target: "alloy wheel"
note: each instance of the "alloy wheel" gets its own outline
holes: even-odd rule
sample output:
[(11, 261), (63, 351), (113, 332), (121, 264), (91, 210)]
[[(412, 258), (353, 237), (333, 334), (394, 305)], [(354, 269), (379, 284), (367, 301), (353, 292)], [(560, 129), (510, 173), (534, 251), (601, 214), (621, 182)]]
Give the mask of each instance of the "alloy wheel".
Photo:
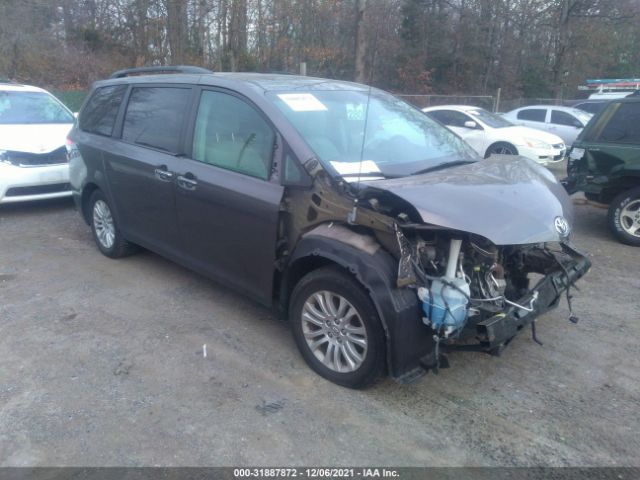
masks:
[(109, 249), (113, 247), (115, 240), (115, 227), (112, 214), (108, 205), (104, 200), (98, 200), (94, 203), (93, 212), (93, 224), (97, 239), (104, 248)]
[(514, 155), (515, 153), (510, 147), (506, 146), (499, 146), (494, 148), (494, 153), (498, 154), (507, 155)]
[(633, 236), (640, 238), (640, 199), (636, 199), (627, 204), (620, 212), (620, 224), (624, 231)]
[(343, 373), (353, 372), (359, 368), (365, 360), (368, 345), (367, 332), (359, 313), (347, 299), (340, 295), (329, 291), (320, 291), (311, 295), (304, 304), (301, 318), (303, 334), (307, 345), (316, 358), (332, 371)]

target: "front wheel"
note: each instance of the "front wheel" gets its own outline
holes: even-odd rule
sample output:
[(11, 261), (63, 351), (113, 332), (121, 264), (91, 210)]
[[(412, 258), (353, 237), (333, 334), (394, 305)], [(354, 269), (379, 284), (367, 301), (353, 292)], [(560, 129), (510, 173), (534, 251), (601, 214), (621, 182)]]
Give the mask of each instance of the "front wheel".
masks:
[(290, 304), (289, 317), (295, 341), (305, 361), (316, 373), (337, 384), (351, 388), (363, 388), (373, 383), (385, 371), (385, 337), (376, 311), (368, 295), (352, 276), (337, 268), (331, 267), (324, 267), (308, 274), (300, 280), (293, 292)]
[(634, 188), (620, 194), (611, 202), (608, 213), (608, 221), (610, 229), (616, 238), (621, 242), (633, 246), (640, 246), (640, 188)]
[(518, 152), (515, 146), (506, 142), (499, 142), (492, 145), (488, 148), (484, 158), (487, 158), (494, 154), (507, 155), (518, 155)]

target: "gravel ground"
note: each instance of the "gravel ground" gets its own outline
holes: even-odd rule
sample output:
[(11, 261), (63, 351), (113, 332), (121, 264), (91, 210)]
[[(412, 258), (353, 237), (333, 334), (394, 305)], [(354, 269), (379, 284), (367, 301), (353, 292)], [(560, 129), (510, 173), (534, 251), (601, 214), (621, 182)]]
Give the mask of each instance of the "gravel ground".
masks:
[(404, 387), (386, 379), (367, 391), (351, 391), (327, 382), (305, 367), (286, 326), (269, 310), (148, 251), (116, 262), (99, 255), (88, 229), (67, 200), (0, 207), (0, 466), (102, 465), (366, 465), (370, 464), (450, 466), (523, 465), (640, 466), (640, 300), (640, 250), (617, 243), (607, 231), (605, 210), (587, 205), (576, 205), (575, 242), (592, 256), (594, 268), (580, 283), (573, 302), (580, 324), (568, 323), (566, 303), (537, 322), (543, 346), (535, 345), (527, 331), (515, 339), (500, 358), (470, 351), (450, 354), (451, 368)]

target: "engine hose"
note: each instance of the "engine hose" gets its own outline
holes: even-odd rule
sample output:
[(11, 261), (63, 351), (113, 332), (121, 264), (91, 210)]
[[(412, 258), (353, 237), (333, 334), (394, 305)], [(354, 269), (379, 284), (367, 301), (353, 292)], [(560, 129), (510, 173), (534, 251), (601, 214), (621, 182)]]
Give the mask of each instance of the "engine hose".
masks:
[(574, 286), (570, 280), (570, 276), (568, 271), (562, 262), (545, 246), (544, 250), (560, 267), (566, 276), (567, 280), (567, 284), (566, 295), (567, 303), (569, 310), (569, 315), (568, 319), (573, 323), (578, 323), (579, 317), (573, 314), (570, 289), (573, 285), (578, 291), (578, 288)]
[(412, 264), (423, 281), (427, 280), (432, 281), (440, 281), (445, 285), (456, 290), (460, 293), (469, 301), (471, 301), (470, 296), (456, 285), (444, 279), (444, 277), (437, 277), (431, 276), (425, 273), (420, 266), (416, 261), (417, 260), (412, 259), (411, 262)]

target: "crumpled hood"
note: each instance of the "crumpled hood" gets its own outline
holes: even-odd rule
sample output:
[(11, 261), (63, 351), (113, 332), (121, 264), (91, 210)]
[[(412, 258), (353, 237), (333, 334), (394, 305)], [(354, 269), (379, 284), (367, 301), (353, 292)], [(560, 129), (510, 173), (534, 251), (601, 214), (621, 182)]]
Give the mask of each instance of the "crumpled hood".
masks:
[(22, 125), (0, 125), (0, 150), (6, 150), (40, 154), (53, 151), (65, 145), (66, 138), (73, 124), (24, 124)]
[(421, 216), (423, 222), (481, 235), (497, 245), (529, 244), (564, 240), (555, 227), (556, 217), (564, 217), (572, 227), (573, 221), (572, 204), (566, 192), (550, 171), (523, 157), (495, 155), (488, 159), (421, 175), (393, 179), (365, 182), (369, 187), (384, 190), (401, 198), (413, 205)]

